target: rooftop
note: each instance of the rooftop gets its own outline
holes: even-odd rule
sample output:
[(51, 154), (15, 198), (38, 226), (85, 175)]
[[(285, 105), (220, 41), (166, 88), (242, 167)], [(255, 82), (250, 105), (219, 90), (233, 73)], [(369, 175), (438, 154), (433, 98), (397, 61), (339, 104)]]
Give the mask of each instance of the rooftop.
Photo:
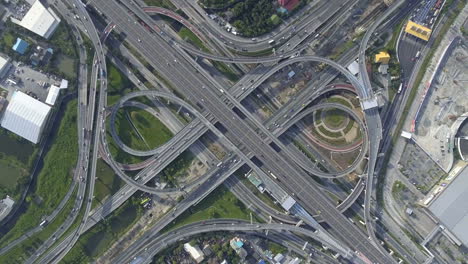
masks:
[(60, 92), (60, 88), (54, 85), (50, 85), (52, 86), (49, 89), (49, 90), (45, 103), (50, 105), (54, 105), (56, 100), (57, 99)]
[(52, 33), (54, 32), (61, 20), (50, 8), (46, 9), (44, 5), (38, 0), (36, 0), (32, 5), (30, 9), (24, 17), (19, 23), (19, 25), (45, 38), (49, 38)]
[(9, 63), (9, 59), (5, 58), (2, 56), (0, 56), (0, 71)]
[(465, 167), (459, 174), (440, 195), (430, 204), (429, 209), (441, 222), (445, 227), (449, 230), (466, 246), (468, 246), (468, 228), (468, 204), (465, 202), (468, 201), (468, 167)]
[(2, 119), (1, 124), (2, 127), (34, 143), (38, 142), (45, 122), (50, 111), (51, 107), (19, 91), (13, 92), (13, 94)]
[(13, 45), (12, 49), (17, 52), (21, 54), (24, 54), (29, 45), (27, 42), (19, 38), (17, 38), (16, 43)]
[(357, 75), (359, 72), (359, 66), (358, 62), (354, 61), (352, 63), (347, 66), (347, 68), (353, 75)]

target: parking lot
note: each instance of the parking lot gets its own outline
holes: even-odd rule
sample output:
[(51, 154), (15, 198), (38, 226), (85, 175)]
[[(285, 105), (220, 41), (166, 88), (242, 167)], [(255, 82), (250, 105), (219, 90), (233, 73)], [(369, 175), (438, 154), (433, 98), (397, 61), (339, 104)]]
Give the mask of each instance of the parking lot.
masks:
[(411, 184), (418, 188), (422, 193), (426, 194), (432, 187), (435, 184), (441, 179), (447, 175), (427, 154), (426, 152), (413, 142), (409, 142), (406, 146), (399, 163), (398, 167), (402, 174), (407, 177)]
[(59, 85), (61, 80), (58, 77), (42, 73), (31, 68), (28, 66), (20, 64), (22, 63), (13, 62), (13, 66), (5, 77), (1, 80), (0, 85), (2, 88), (9, 91), (9, 94), (7, 98), (9, 100), (12, 94), (16, 90), (18, 90), (28, 94), (33, 97), (43, 102), (47, 99), (48, 89), (52, 84)]

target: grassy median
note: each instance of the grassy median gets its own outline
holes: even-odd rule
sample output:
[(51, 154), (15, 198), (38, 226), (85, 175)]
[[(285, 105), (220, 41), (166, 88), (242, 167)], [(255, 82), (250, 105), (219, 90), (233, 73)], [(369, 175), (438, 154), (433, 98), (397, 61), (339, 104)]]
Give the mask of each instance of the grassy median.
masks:
[[(220, 186), (198, 204), (188, 209), (180, 215), (170, 224), (165, 227), (161, 232), (165, 232), (194, 222), (211, 219), (222, 218), (228, 218), (250, 220), (250, 212), (241, 201), (239, 201), (225, 186)], [(254, 215), (254, 221), (257, 221)]]

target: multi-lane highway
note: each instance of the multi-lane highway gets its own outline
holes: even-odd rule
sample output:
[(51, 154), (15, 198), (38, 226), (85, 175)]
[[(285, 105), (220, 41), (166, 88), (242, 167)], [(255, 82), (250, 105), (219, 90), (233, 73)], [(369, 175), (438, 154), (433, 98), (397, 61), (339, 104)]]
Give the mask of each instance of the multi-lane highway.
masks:
[[(144, 28), (131, 22), (133, 18), (122, 14), (127, 14), (121, 6), (110, 1), (96, 1), (92, 3), (119, 27), (127, 33), (129, 42), (148, 58), (153, 67), (178, 87), (185, 87), (182, 91), (187, 97), (200, 102), (203, 98), (205, 108), (213, 115), (217, 117), (228, 130), (227, 137), (243, 150), (255, 153), (257, 158), (261, 160), (264, 165), (273, 171), (278, 172), (278, 177), (281, 181), (286, 180), (286, 189), (308, 202), (303, 204), (308, 210), (313, 211), (317, 210), (321, 212), (323, 218), (334, 228), (340, 229), (341, 239), (353, 245), (366, 256), (380, 261), (391, 260), (384, 255), (377, 251), (373, 250), (373, 246), (368, 245), (367, 237), (350, 224), (345, 217), (335, 210), (330, 210), (330, 200), (324, 196), (310, 180), (305, 178), (296, 167), (269, 146), (264, 143), (262, 139), (220, 100), (219, 90), (198, 74), (199, 70), (187, 64), (187, 58), (184, 54), (176, 55), (179, 51), (163, 41), (154, 41), (160, 37), (156, 35), (148, 35)], [(177, 67), (169, 69), (164, 65), (164, 61), (173, 61), (177, 63)], [(305, 187), (311, 190), (306, 193), (301, 190)], [(288, 181), (284, 178), (288, 175)], [(202, 69), (201, 73), (205, 73)]]
[[(285, 45), (291, 42), (293, 38), (305, 34), (313, 34), (317, 23), (323, 23), (328, 20), (330, 16), (344, 11), (340, 7), (344, 5), (348, 6), (352, 6), (355, 1), (347, 1), (311, 2), (305, 7), (290, 18), (271, 33), (251, 39), (241, 37), (234, 35), (219, 27), (213, 20), (209, 18), (204, 10), (200, 7), (196, 1), (189, 1), (177, 0), (173, 3), (187, 14), (204, 32), (208, 36), (212, 39), (231, 49), (241, 52), (254, 52), (266, 50), (275, 47), (279, 50), (278, 46)], [(144, 8), (145, 4), (140, 1), (134, 1)], [(273, 39), (275, 43), (268, 43)]]
[[(274, 62), (291, 56), (296, 57), (283, 62), (266, 73), (258, 71), (261, 80), (257, 80), (258, 85), (279, 69), (294, 62), (311, 61), (325, 63), (330, 65), (348, 78), (355, 88), (361, 100), (365, 115), (365, 125), (351, 110), (350, 114), (361, 126), (367, 136), (356, 163), (360, 162), (369, 146), (369, 157), (376, 157), (381, 135), (380, 117), (377, 108), (368, 106), (375, 101), (367, 74), (361, 71), (360, 82), (338, 63), (316, 56), (297, 56), (306, 45), (274, 56), (261, 58), (232, 58), (204, 53), (172, 38), (162, 32), (158, 34), (150, 33), (136, 21), (134, 16), (118, 3), (110, 0), (95, 0), (91, 4), (104, 14), (121, 31), (126, 33), (127, 41), (139, 51), (157, 71), (172, 83), (195, 107), (170, 94), (158, 92), (136, 93), (124, 97), (115, 107), (113, 113), (130, 99), (137, 96), (147, 95), (169, 99), (184, 107), (197, 118), (183, 129), (168, 143), (160, 148), (144, 153), (138, 153), (127, 147), (126, 151), (142, 156), (158, 154), (157, 161), (150, 163), (141, 173), (141, 182), (134, 181), (120, 171), (119, 164), (113, 162), (105, 140), (106, 78), (105, 57), (98, 35), (86, 11), (79, 1), (74, 1), (77, 10), (84, 19), (83, 24), (96, 49), (96, 68), (100, 69), (101, 86), (97, 106), (98, 111), (91, 164), (88, 195), (84, 219), (79, 228), (46, 255), (42, 262), (59, 261), (71, 248), (81, 234), (101, 218), (89, 218), (98, 150), (100, 146), (108, 156), (106, 159), (114, 170), (130, 185), (121, 193), (121, 203), (138, 189), (157, 194), (166, 193), (170, 195), (184, 190), (178, 189), (155, 190), (143, 184), (154, 176), (179, 154), (175, 149), (185, 149), (198, 139), (194, 134), (213, 131), (228, 148), (235, 152), (235, 156), (228, 158), (220, 168), (212, 168), (210, 174), (188, 188), (191, 192), (172, 212), (161, 220), (161, 228), (186, 209), (199, 201), (231, 175), (236, 170), (245, 163), (256, 169), (274, 171), (278, 184), (294, 197), (311, 214), (320, 216), (331, 228), (344, 245), (354, 248), (357, 252), (378, 263), (392, 263), (392, 259), (376, 243), (372, 244), (364, 234), (335, 209), (333, 203), (303, 171), (305, 170), (322, 177), (341, 176), (354, 170), (355, 164), (349, 169), (342, 172), (325, 173), (306, 163), (301, 164), (301, 158), (278, 140), (278, 136), (300, 119), (321, 107), (331, 107), (338, 108), (342, 105), (322, 105), (314, 106), (299, 115), (297, 110), (287, 121), (283, 127), (270, 131), (244, 108), (233, 93), (240, 90), (243, 95), (245, 89), (227, 90), (192, 60), (191, 56), (185, 52), (210, 59), (236, 63)], [(83, 126), (83, 130), (93, 128), (96, 86), (91, 91), (87, 112), (87, 121)], [(379, 19), (366, 34), (361, 44), (359, 54), (361, 65), (365, 62), (365, 51), (369, 38), (382, 19)], [(152, 25), (142, 10), (125, 2), (128, 8), (147, 24)], [(133, 256), (145, 238), (132, 246), (132, 250), (123, 255), (122, 259)], [(120, 202), (112, 201), (109, 207), (96, 210), (102, 217)], [(373, 179), (374, 160), (370, 159), (368, 167), (369, 179)], [(372, 192), (372, 181), (368, 179), (366, 198)], [(401, 2), (386, 11), (384, 18), (390, 15)], [(372, 229), (369, 229), (372, 241), (376, 241)], [(160, 229), (152, 229), (152, 234), (156, 235)], [(236, 114), (233, 109), (239, 110), (243, 115)], [(114, 129), (112, 133), (114, 137), (119, 138)], [(83, 166), (84, 174), (89, 166)], [(366, 182), (361, 178), (359, 186)], [(322, 13), (329, 9), (319, 9)], [(87, 156), (83, 164), (88, 162)], [(253, 156), (257, 162), (252, 162)]]
[[(85, 120), (78, 127), (80, 133), (88, 133), (93, 130), (96, 107), (97, 109), (97, 120), (101, 120), (105, 111), (100, 107), (105, 106), (107, 98), (106, 93), (100, 92), (97, 107), (95, 101), (97, 90), (96, 84), (98, 75), (100, 79), (100, 87), (101, 91), (107, 90), (107, 83), (105, 75), (107, 71), (105, 61), (105, 57), (100, 40), (99, 35), (96, 30), (89, 15), (80, 1), (73, 1), (70, 3), (74, 6), (76, 10), (84, 20), (81, 20), (82, 25), (89, 36), (96, 50), (94, 67), (96, 68), (93, 75), (91, 91), (89, 95), (89, 99), (86, 104), (81, 101), (79, 105), (87, 106)], [(62, 249), (58, 255), (52, 257), (59, 257), (55, 261), (60, 260), (72, 247), (78, 239), (81, 232), (86, 223), (91, 207), (93, 197), (97, 159), (98, 155), (99, 139), (100, 133), (95, 133), (94, 137), (93, 154), (90, 160), (88, 155), (80, 159), (77, 165), (78, 171), (84, 171), (81, 177), (86, 181), (89, 164), (91, 165), (90, 176), (87, 182), (88, 186), (88, 197), (84, 198), (84, 191), (79, 197), (80, 203), (84, 202), (86, 206), (83, 219), (78, 228), (74, 231), (72, 240)], [(92, 137), (87, 136), (88, 142), (85, 141), (79, 145), (80, 153), (84, 150), (86, 154), (89, 154)], [(41, 251), (28, 261), (32, 262), (42, 254), (52, 243), (43, 243), (48, 246), (41, 247)], [(63, 3), (59, 3), (57, 7), (62, 13), (66, 13), (68, 7), (63, 5)], [(47, 264), (54, 259), (47, 256), (40, 261)], [(101, 122), (96, 122), (95, 129), (100, 132)], [(82, 208), (80, 204), (75, 213)], [(71, 225), (74, 219), (68, 224)], [(53, 242), (57, 237), (52, 238)], [(100, 67), (98, 71), (96, 67)], [(82, 137), (86, 139), (85, 135)], [(86, 95), (82, 97), (86, 98)]]
[(136, 255), (145, 259), (152, 259), (155, 254), (156, 254), (166, 247), (180, 240), (194, 235), (208, 232), (223, 231), (254, 231), (261, 232), (267, 230), (283, 232), (292, 232), (304, 235), (320, 242), (341, 255), (346, 258), (350, 258), (355, 263), (360, 263), (358, 259), (352, 258), (347, 250), (342, 248), (336, 247), (328, 242), (327, 237), (323, 235), (320, 231), (313, 231), (292, 225), (274, 223), (268, 224), (264, 224), (256, 223), (252, 224), (246, 221), (231, 219), (213, 219), (189, 224), (177, 229), (161, 234), (149, 234), (153, 236), (151, 242), (147, 244), (144, 248), (140, 248), (133, 246), (126, 250), (126, 252), (120, 258), (116, 260), (119, 263), (126, 263), (132, 260), (134, 255)]

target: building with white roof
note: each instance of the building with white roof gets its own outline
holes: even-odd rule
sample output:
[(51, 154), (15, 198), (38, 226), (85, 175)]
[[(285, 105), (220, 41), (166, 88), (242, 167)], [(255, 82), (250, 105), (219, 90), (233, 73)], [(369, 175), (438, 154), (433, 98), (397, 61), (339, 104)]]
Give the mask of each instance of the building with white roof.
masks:
[(47, 39), (49, 38), (56, 29), (61, 21), (51, 8), (47, 8), (39, 1), (41, 0), (36, 0), (31, 7), (24, 17), (21, 21), (15, 20), (17, 19), (12, 19), (13, 22)]
[(10, 59), (2, 56), (0, 56), (0, 79), (4, 77), (8, 71), (11, 65), (10, 63)]
[(68, 88), (68, 80), (64, 79), (61, 80), (60, 89), (64, 89)]
[(293, 206), (296, 202), (292, 197), (288, 195), (289, 196), (286, 196), (284, 200), (281, 202), (281, 206), (286, 210), (289, 211)]
[[(434, 199), (434, 201), (428, 206), (429, 212), (440, 220), (440, 225), (444, 226), (444, 233), (448, 235), (455, 243), (460, 244), (460, 242), (466, 246), (468, 246), (468, 207), (466, 203), (468, 200), (468, 167), (464, 167), (462, 171), (458, 173), (453, 181), (439, 194), (435, 193), (431, 194), (428, 199)], [(426, 203), (429, 204), (430, 201)]]
[(185, 243), (184, 246), (184, 250), (191, 255), (192, 258), (198, 263), (199, 263), (204, 260), (204, 255), (203, 253), (198, 246), (192, 246), (188, 243)]
[(51, 107), (19, 91), (13, 92), (13, 94), (4, 114), (1, 124), (2, 127), (36, 144), (40, 141), (40, 136), (45, 126), (48, 115), (51, 109)]
[(56, 100), (58, 97), (61, 89), (58, 87), (54, 85), (50, 85), (52, 86), (49, 89), (49, 91), (47, 97), (45, 101), (46, 104), (53, 106), (55, 104)]
[(357, 61), (353, 61), (352, 63), (347, 66), (347, 68), (353, 75), (357, 75), (359, 72), (359, 65)]

